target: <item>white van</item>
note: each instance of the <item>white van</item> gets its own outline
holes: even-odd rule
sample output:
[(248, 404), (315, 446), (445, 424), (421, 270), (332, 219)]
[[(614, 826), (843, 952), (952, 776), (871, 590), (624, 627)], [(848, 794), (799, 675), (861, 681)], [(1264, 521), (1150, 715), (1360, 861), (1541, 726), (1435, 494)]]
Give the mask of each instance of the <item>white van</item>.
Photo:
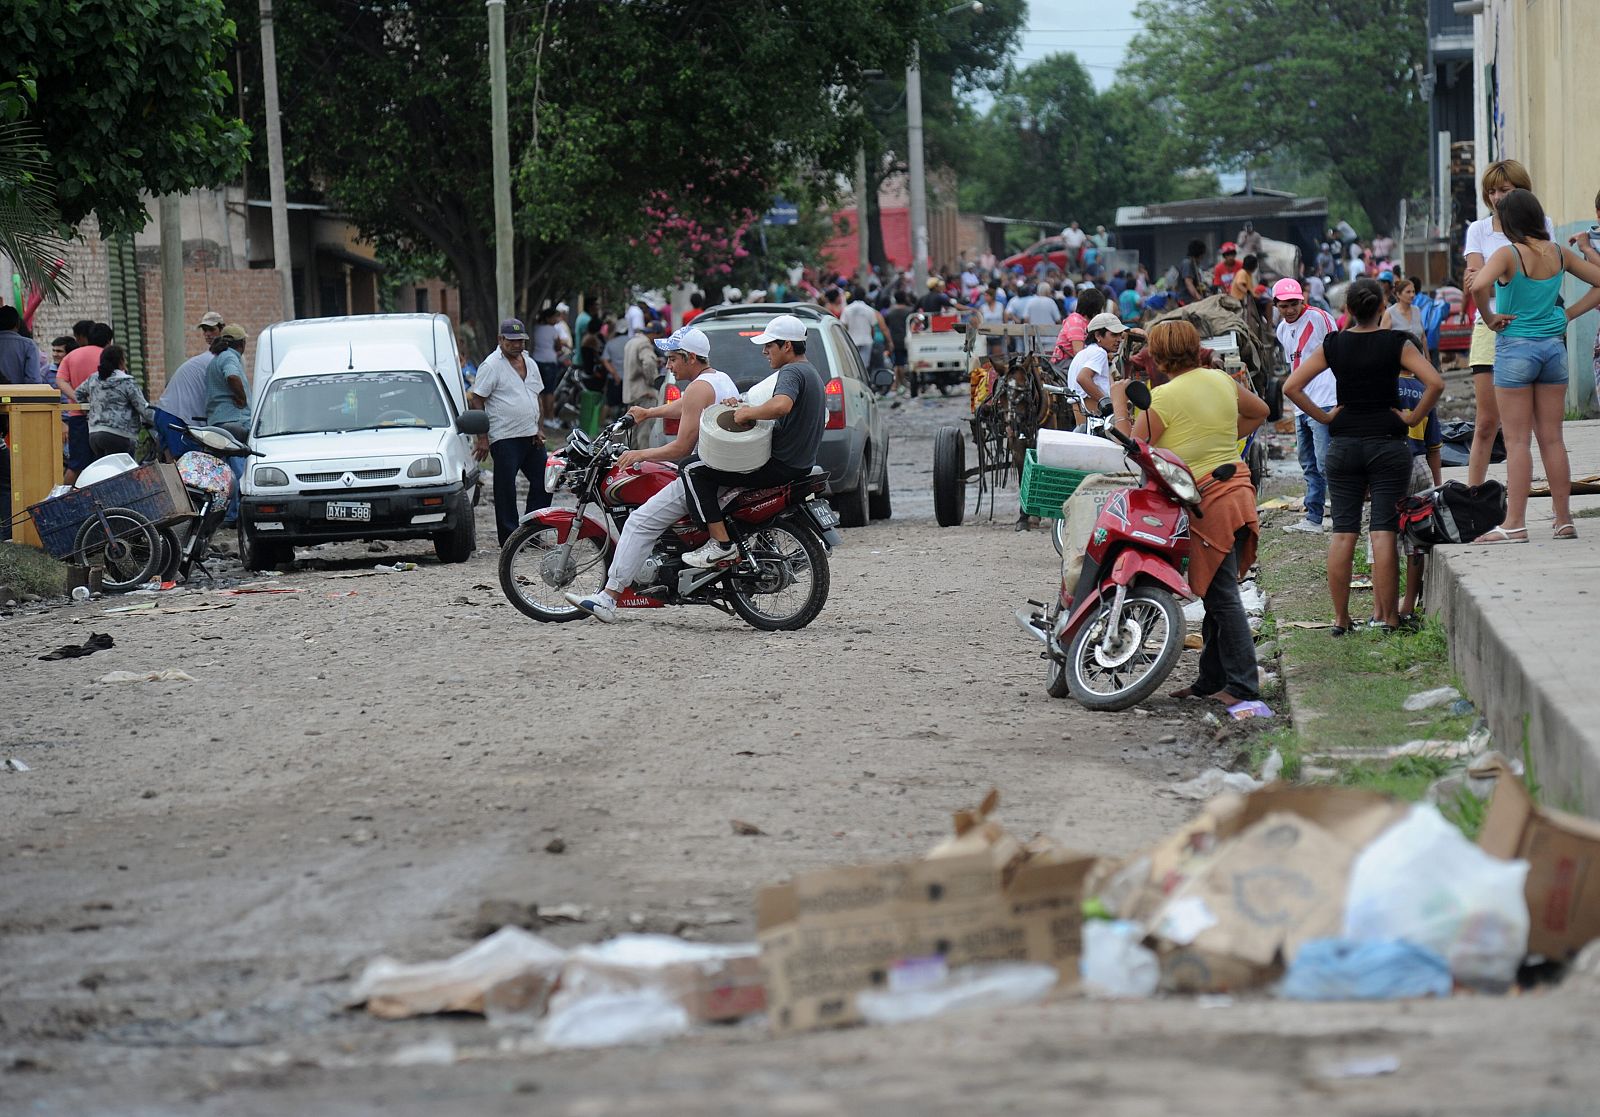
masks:
[(331, 541), (430, 538), (442, 562), (465, 562), (475, 549), (474, 510), (480, 482), (472, 436), (488, 432), (486, 414), (468, 410), (451, 322), (439, 314), (393, 314), (298, 320), (270, 325), (256, 341), (249, 445), (262, 456), (251, 458), (242, 483), (239, 522), (240, 555), (248, 570), (273, 569), (293, 561), (293, 547)]

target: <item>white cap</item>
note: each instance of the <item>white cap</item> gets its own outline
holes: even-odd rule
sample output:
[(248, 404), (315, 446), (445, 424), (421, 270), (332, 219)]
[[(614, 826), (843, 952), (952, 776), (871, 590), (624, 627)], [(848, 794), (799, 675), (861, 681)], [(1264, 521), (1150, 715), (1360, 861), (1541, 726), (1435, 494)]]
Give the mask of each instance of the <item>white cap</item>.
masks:
[(568, 312), (570, 308), (566, 302), (558, 302), (555, 308), (557, 311), (564, 314)]
[(1089, 321), (1086, 327), (1086, 334), (1091, 334), (1099, 330), (1107, 330), (1114, 333), (1121, 333), (1126, 331), (1128, 327), (1123, 323), (1117, 314), (1104, 312), (1097, 315)]
[(806, 328), (803, 322), (794, 315), (785, 314), (774, 317), (767, 325), (764, 331), (751, 339), (754, 344), (761, 345), (776, 341), (798, 342), (806, 339)]
[(663, 353), (667, 353), (681, 350), (705, 358), (709, 358), (710, 345), (708, 336), (698, 328), (690, 326), (680, 328), (667, 338), (655, 341), (655, 347)]

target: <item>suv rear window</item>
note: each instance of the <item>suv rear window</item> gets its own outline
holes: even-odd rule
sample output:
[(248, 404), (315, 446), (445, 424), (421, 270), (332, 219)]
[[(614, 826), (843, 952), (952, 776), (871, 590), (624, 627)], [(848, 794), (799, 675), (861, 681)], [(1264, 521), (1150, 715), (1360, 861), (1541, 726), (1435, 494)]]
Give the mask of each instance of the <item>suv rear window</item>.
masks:
[[(753, 318), (741, 321), (707, 321), (702, 326), (711, 344), (710, 362), (712, 367), (729, 375), (741, 393), (771, 375), (773, 371), (767, 362), (760, 347), (751, 342), (765, 328), (767, 318)], [(833, 375), (827, 346), (820, 327), (808, 323), (806, 359), (815, 367), (825, 382)]]

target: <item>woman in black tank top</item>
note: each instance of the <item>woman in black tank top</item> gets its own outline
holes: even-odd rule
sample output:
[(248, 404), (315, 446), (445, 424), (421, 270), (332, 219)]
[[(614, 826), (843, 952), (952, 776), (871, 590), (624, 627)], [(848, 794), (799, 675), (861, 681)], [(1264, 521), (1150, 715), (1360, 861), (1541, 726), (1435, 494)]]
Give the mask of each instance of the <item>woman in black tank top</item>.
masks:
[[(1335, 612), (1335, 636), (1353, 627), (1349, 612), (1350, 578), (1364, 499), (1370, 494), (1375, 620), (1387, 631), (1398, 625), (1398, 505), (1407, 493), (1412, 458), (1406, 441), (1408, 429), (1427, 416), (1443, 389), (1442, 377), (1401, 332), (1380, 329), (1385, 297), (1377, 281), (1362, 279), (1352, 284), (1345, 300), (1355, 326), (1329, 336), (1321, 349), (1307, 357), (1285, 383), (1284, 394), (1313, 419), (1329, 424), (1330, 438), (1326, 469), (1333, 523), (1327, 562), (1328, 584)], [(1337, 382), (1338, 404), (1331, 413), (1313, 404), (1304, 390), (1314, 377), (1331, 368)], [(1398, 380), (1402, 366), (1422, 382), (1424, 390), (1420, 403), (1409, 412), (1399, 409)]]

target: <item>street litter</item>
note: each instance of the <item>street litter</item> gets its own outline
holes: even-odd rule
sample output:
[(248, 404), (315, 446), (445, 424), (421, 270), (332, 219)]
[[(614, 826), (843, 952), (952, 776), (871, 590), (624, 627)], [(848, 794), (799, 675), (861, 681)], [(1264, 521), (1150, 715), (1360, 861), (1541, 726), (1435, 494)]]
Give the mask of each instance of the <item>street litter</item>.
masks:
[(333, 592), (325, 594), (325, 598), (336, 599), (348, 598), (356, 596), (358, 591), (351, 590), (347, 591)]
[(1144, 929), (1134, 921), (1093, 919), (1084, 923), (1083, 954), (1080, 967), (1084, 990), (1092, 995), (1111, 998), (1132, 999), (1149, 997), (1157, 991), (1160, 978), (1160, 963), (1154, 952), (1142, 945)]
[(67, 644), (36, 658), (45, 661), (52, 661), (85, 657), (93, 654), (97, 651), (109, 649), (115, 645), (112, 635), (91, 632), (87, 639), (80, 644)]
[(542, 1043), (555, 1048), (586, 1048), (652, 1042), (688, 1033), (691, 1026), (690, 1018), (681, 1005), (662, 991), (649, 989), (632, 992), (598, 994), (558, 1007), (553, 1007), (538, 1031)]
[(1245, 772), (1228, 772), (1218, 768), (1208, 769), (1193, 779), (1167, 787), (1166, 792), (1177, 797), (1198, 800), (1207, 800), (1225, 792), (1236, 792), (1241, 793), (1254, 791), (1278, 779), (1282, 772), (1283, 759), (1279, 750), (1274, 748), (1262, 765), (1261, 776), (1258, 780)]
[(1335, 627), (1332, 622), (1321, 622), (1290, 620), (1292, 621), (1279, 622), (1287, 627), (1305, 630), (1313, 630), (1330, 629)]
[(1185, 636), (1184, 645), (1185, 649), (1196, 650), (1203, 648), (1203, 638), (1200, 633), (1192, 632)]
[(913, 982), (907, 987), (895, 988), (895, 970), (891, 970), (887, 990), (864, 990), (856, 996), (857, 1007), (866, 1023), (873, 1024), (899, 1024), (965, 1009), (990, 1009), (1017, 1006), (1043, 1000), (1061, 979), (1056, 966), (1038, 963), (997, 962), (971, 965), (951, 970), (934, 980)]
[(1277, 497), (1268, 500), (1257, 505), (1257, 511), (1284, 510), (1303, 510), (1303, 501), (1299, 498)]
[(6, 762), (6, 766), (12, 771), (21, 773), (31, 771), (31, 767), (18, 758), (9, 758)]
[(285, 594), (292, 594), (304, 592), (302, 588), (294, 587), (264, 586), (243, 586), (218, 592), (222, 596), (235, 596)]
[(697, 944), (667, 935), (623, 934), (608, 941), (571, 950), (561, 972), (559, 987), (549, 1006), (552, 1018), (573, 1010), (577, 1002), (604, 996), (661, 996), (671, 1001), (689, 1022), (733, 1021), (763, 1011), (766, 1003), (757, 944)]
[[(1259, 588), (1254, 580), (1247, 580), (1239, 584), (1239, 590), (1242, 604), (1248, 617), (1259, 618), (1264, 615), (1267, 604), (1267, 596)], [(1186, 621), (1190, 624), (1199, 624), (1204, 620), (1205, 610), (1203, 601), (1196, 600), (1183, 606), (1183, 610)]]
[(1319, 1073), (1321, 1077), (1332, 1079), (1348, 1079), (1378, 1077), (1394, 1073), (1400, 1069), (1401, 1061), (1396, 1055), (1378, 1055), (1346, 1060), (1324, 1066)]
[(370, 1015), (390, 1019), (446, 1012), (483, 1013), (485, 997), (502, 984), (515, 983), (520, 998), (543, 1005), (568, 953), (540, 937), (514, 927), (506, 927), (445, 961), (405, 964), (383, 956), (368, 964), (352, 989), (352, 1004), (364, 1004)]
[(160, 671), (148, 672), (113, 671), (99, 678), (98, 682), (105, 684), (112, 684), (146, 682), (189, 682), (198, 681), (195, 677), (182, 670), (169, 668)]
[(1398, 939), (1357, 941), (1334, 938), (1312, 940), (1302, 945), (1277, 992), (1286, 999), (1317, 1001), (1403, 999), (1450, 996), (1453, 984), (1449, 963), (1432, 950)]
[(377, 572), (387, 573), (394, 572), (407, 572), (416, 570), (418, 565), (414, 562), (396, 562), (392, 564), (378, 564), (374, 565), (373, 570)]
[(1600, 822), (1537, 805), (1507, 760), (1493, 753), (1468, 769), (1469, 778), (1494, 780), (1493, 791), (1479, 837), (1480, 848), (1498, 858), (1523, 858), (1528, 866), (1524, 896), (1531, 921), (1527, 944), (1528, 953), (1553, 961), (1566, 961), (1600, 936)]
[(766, 836), (766, 832), (754, 824), (738, 819), (731, 819), (730, 824), (734, 834), (744, 836)]
[(104, 610), (104, 615), (127, 614), (141, 612), (155, 612), (158, 604), (152, 600), (131, 605), (121, 606)]
[(1456, 979), (1466, 983), (1510, 983), (1528, 950), (1529, 908), (1523, 895), (1529, 868), (1528, 861), (1502, 860), (1473, 845), (1430, 804), (1416, 804), (1405, 817), (1360, 852), (1352, 867), (1343, 925), (1346, 939), (1398, 939), (1430, 949), (1447, 960)]
[(1227, 707), (1227, 711), (1232, 719), (1239, 720), (1256, 717), (1270, 718), (1275, 716), (1272, 710), (1265, 703), (1257, 700), (1239, 702)]
[(1408, 712), (1416, 712), (1449, 704), (1460, 698), (1460, 693), (1454, 686), (1446, 686), (1412, 694), (1403, 701), (1402, 708)]
[(170, 593), (178, 588), (178, 583), (171, 581), (164, 582), (159, 579), (152, 579), (137, 589), (129, 591), (129, 595), (141, 594), (146, 595), (165, 593)]

